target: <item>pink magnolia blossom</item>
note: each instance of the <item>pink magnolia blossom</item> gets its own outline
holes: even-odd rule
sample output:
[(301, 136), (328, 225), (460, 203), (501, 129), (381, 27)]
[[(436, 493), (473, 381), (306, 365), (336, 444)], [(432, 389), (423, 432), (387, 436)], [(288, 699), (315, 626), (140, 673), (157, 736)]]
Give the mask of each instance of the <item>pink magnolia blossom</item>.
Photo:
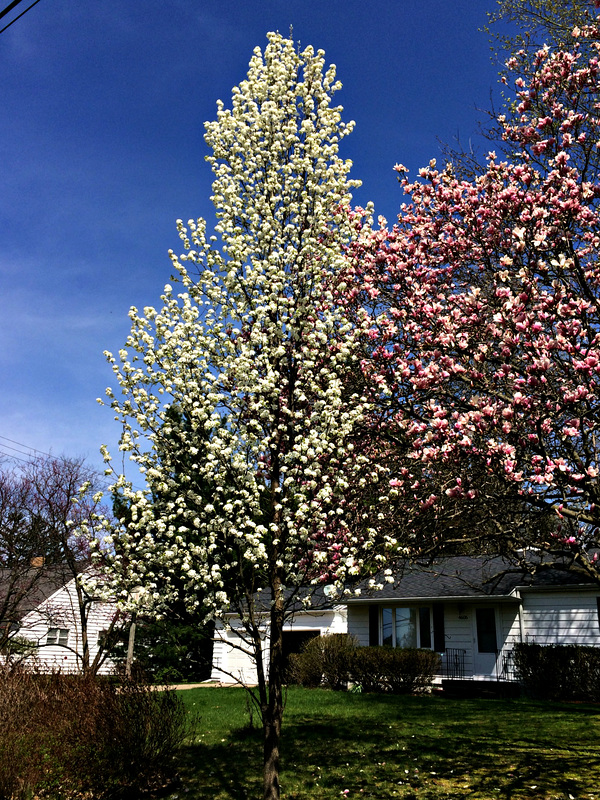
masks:
[[(369, 356), (361, 364), (374, 393), (394, 409), (387, 419), (387, 441), (401, 441), (408, 474), (395, 476), (394, 487), (414, 511), (415, 530), (419, 530), (423, 508), (441, 514), (447, 499), (467, 498), (479, 488), (461, 484), (478, 464), (480, 481), (510, 496), (520, 496), (533, 510), (554, 511), (572, 525), (573, 534), (562, 540), (589, 548), (598, 522), (600, 439), (600, 162), (590, 141), (600, 135), (600, 29), (597, 21), (579, 32), (591, 49), (553, 52), (546, 46), (532, 57), (524, 53), (511, 60), (517, 113), (498, 119), (505, 155), (490, 152), (480, 174), (470, 180), (459, 177), (451, 165), (439, 170), (434, 160), (411, 182), (401, 169), (399, 179), (405, 198), (395, 226), (364, 227), (361, 238), (352, 250), (351, 286), (357, 317), (369, 320)], [(419, 505), (411, 506), (417, 476)]]

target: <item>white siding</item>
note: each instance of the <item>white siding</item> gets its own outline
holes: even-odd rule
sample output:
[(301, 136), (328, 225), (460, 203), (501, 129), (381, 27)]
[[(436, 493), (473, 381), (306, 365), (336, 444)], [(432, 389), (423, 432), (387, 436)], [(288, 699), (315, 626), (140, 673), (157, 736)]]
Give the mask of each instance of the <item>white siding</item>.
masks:
[(348, 633), (356, 638), (360, 646), (369, 646), (369, 607), (365, 604), (360, 605), (348, 605), (347, 619)]
[[(64, 672), (74, 673), (81, 671), (81, 658), (82, 648), (81, 627), (74, 578), (44, 602), (36, 609), (23, 617), (18, 635), (30, 640), (38, 646), (37, 654), (31, 659), (43, 672), (58, 669)], [(94, 602), (90, 608), (88, 620), (88, 641), (91, 665), (98, 650), (98, 638), (101, 632), (108, 629), (116, 613), (115, 603), (105, 602)], [(69, 630), (67, 645), (47, 645), (48, 631), (53, 628)], [(100, 674), (110, 674), (113, 670), (113, 664), (107, 659), (99, 670)]]
[(523, 614), (524, 640), (541, 644), (575, 644), (591, 646), (600, 646), (600, 627), (598, 617), (597, 599), (600, 593), (596, 591), (575, 593), (557, 592), (538, 593), (530, 592), (523, 592)]
[[(468, 601), (463, 603), (453, 602), (443, 603), (444, 613), (444, 629), (446, 649), (464, 650), (465, 676), (472, 676), (475, 670), (474, 653), (476, 645), (475, 610), (478, 605)], [(498, 604), (496, 613), (499, 653), (498, 666), (495, 666), (489, 676), (495, 677), (496, 671), (502, 664), (502, 653), (511, 648), (513, 640), (518, 640), (519, 631), (518, 607), (516, 603)], [(369, 646), (369, 606), (365, 604), (350, 604), (348, 610), (348, 632), (357, 638), (360, 645)], [(390, 605), (402, 605), (402, 600), (395, 602), (381, 603), (377, 606)], [(413, 605), (421, 606), (425, 603), (414, 603)]]
[[(257, 679), (256, 668), (253, 659), (247, 652), (243, 652), (247, 647), (236, 631), (239, 623), (233, 619), (230, 631), (218, 627), (215, 634), (211, 680), (227, 683), (238, 683), (255, 684)], [(284, 631), (299, 631), (318, 630), (321, 635), (332, 633), (346, 633), (348, 628), (346, 610), (344, 606), (338, 606), (333, 609), (321, 612), (314, 611), (298, 613), (290, 623), (284, 626)], [(266, 671), (269, 642), (266, 626), (263, 632), (263, 665)]]

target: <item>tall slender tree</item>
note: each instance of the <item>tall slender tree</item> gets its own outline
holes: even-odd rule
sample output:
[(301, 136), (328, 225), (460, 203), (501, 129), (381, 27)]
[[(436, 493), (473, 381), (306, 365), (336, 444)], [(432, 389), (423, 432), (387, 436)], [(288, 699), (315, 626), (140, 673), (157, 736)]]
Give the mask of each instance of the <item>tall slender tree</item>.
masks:
[[(353, 126), (342, 121), (341, 108), (331, 103), (339, 87), (333, 66), (324, 70), (324, 54), (309, 47), (299, 53), (293, 41), (271, 32), (264, 52), (255, 49), (246, 79), (234, 89), (230, 110), (219, 101), (216, 121), (205, 124), (217, 220), (216, 235), (208, 237), (204, 220), (177, 223), (186, 253), (171, 257), (179, 289), (166, 285), (160, 309), (131, 310), (132, 329), (126, 346), (115, 359), (108, 353), (122, 393), (108, 391), (113, 410), (124, 427), (120, 444), (148, 479), (149, 491), (134, 491), (123, 475), (114, 484), (129, 508), (130, 518), (119, 538), (110, 573), (121, 590), (142, 586), (140, 601), (160, 612), (183, 583), (190, 608), (203, 602), (209, 615), (227, 625), (227, 612), (235, 612), (241, 621), (241, 634), (256, 663), (258, 685), (255, 696), (264, 729), (264, 798), (279, 798), (279, 751), (283, 706), (282, 630), (300, 600), (311, 603), (311, 587), (341, 583), (377, 569), (398, 550), (396, 541), (357, 521), (352, 489), (377, 484), (380, 470), (362, 451), (361, 429), (369, 408), (366, 398), (350, 388), (359, 366), (359, 335), (337, 301), (346, 248), (357, 232), (350, 208), (350, 163), (339, 158), (337, 147)], [(172, 406), (187, 423), (174, 428)], [(214, 486), (210, 503), (197, 486)], [(268, 653), (263, 652), (266, 631), (269, 635)], [(154, 499), (160, 493), (160, 514)]]

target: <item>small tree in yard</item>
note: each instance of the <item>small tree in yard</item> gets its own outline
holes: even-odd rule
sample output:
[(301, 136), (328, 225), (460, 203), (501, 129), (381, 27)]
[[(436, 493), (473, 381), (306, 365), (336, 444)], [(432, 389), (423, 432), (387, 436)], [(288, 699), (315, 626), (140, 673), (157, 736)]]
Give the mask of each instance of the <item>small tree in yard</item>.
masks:
[[(514, 100), (497, 120), (506, 158), (490, 153), (485, 166), (474, 179), (462, 179), (451, 165), (439, 170), (433, 161), (414, 183), (406, 179), (404, 167), (397, 166), (407, 200), (393, 229), (368, 230), (355, 253), (355, 295), (364, 316), (370, 301), (370, 358), (363, 362), (365, 372), (386, 390), (390, 450), (400, 443), (404, 458), (390, 482), (405, 517), (420, 531), (424, 520), (431, 520), (432, 540), (419, 543), (430, 550), (473, 536), (481, 545), (517, 556), (520, 547), (534, 546), (559, 562), (600, 580), (597, 555), (600, 514), (600, 266), (600, 161), (597, 154), (600, 125), (600, 28), (596, 22), (574, 30), (569, 49), (523, 51), (510, 58), (507, 67), (514, 83)], [(514, 527), (514, 517), (526, 513), (533, 522), (521, 531)], [(472, 512), (480, 510), (481, 526), (474, 530)]]
[(47, 607), (44, 613), (50, 626), (62, 626), (66, 614), (69, 619), (75, 617), (79, 622), (80, 645), (74, 649), (82, 672), (95, 674), (108, 656), (107, 649), (119, 617), (116, 610), (103, 646), (99, 647), (94, 658), (90, 658), (89, 635), (90, 614), (99, 599), (78, 580), (83, 570), (90, 567), (89, 539), (100, 529), (100, 514), (106, 512), (94, 491), (98, 476), (79, 459), (45, 456), (33, 459), (18, 469), (0, 468), (0, 650), (11, 657), (30, 655), (38, 644), (21, 636), (15, 638), (22, 616), (40, 603), (39, 590), (42, 584), (48, 584), (53, 592), (72, 579), (76, 579), (74, 605), (68, 609)]
[(30, 461), (22, 470), (32, 490), (27, 512), (30, 518), (43, 532), (46, 548), (43, 555), (48, 564), (63, 564), (65, 579), (74, 579), (74, 600), (70, 609), (47, 609), (48, 623), (58, 625), (65, 614), (77, 618), (81, 645), (71, 649), (76, 655), (82, 673), (95, 675), (106, 660), (117, 639), (117, 630), (124, 621), (117, 608), (106, 622), (107, 628), (99, 642), (93, 660), (90, 651), (90, 618), (101, 597), (82, 577), (85, 570), (90, 570), (90, 541), (105, 533), (105, 523), (110, 524), (106, 509), (101, 503), (101, 494), (98, 490), (98, 474), (84, 463), (83, 459), (62, 457), (41, 457)]
[[(122, 475), (113, 488), (126, 504), (130, 516), (117, 540), (110, 573), (122, 592), (142, 586), (141, 601), (158, 615), (183, 586), (190, 609), (204, 604), (207, 617), (226, 622), (226, 612), (239, 614), (245, 645), (255, 660), (258, 680), (256, 696), (264, 731), (264, 798), (279, 798), (279, 746), (283, 707), (282, 631), (305, 587), (341, 583), (381, 567), (398, 549), (392, 537), (380, 537), (359, 518), (352, 490), (377, 483), (379, 471), (362, 453), (361, 427), (369, 409), (365, 398), (351, 389), (358, 367), (359, 337), (336, 300), (346, 247), (356, 233), (349, 211), (349, 163), (338, 158), (338, 142), (352, 130), (330, 100), (338, 87), (333, 66), (324, 72), (323, 52), (308, 48), (298, 53), (293, 42), (273, 32), (263, 53), (256, 49), (245, 81), (234, 89), (231, 111), (219, 103), (217, 121), (206, 124), (206, 142), (212, 150), (213, 190), (221, 248), (206, 233), (205, 221), (178, 223), (186, 254), (171, 257), (181, 293), (166, 285), (160, 309), (131, 310), (132, 327), (126, 348), (111, 360), (123, 397), (107, 391), (123, 431), (120, 446), (146, 475), (149, 491), (135, 491)], [(270, 637), (266, 671), (263, 667), (263, 637), (266, 624)], [(214, 486), (210, 503), (198, 487)], [(267, 606), (257, 606), (258, 591)]]

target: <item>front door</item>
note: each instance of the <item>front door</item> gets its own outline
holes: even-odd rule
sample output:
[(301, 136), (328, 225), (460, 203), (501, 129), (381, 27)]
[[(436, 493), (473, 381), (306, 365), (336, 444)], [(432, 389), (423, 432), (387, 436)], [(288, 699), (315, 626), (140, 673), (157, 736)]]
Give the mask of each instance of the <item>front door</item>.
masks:
[(482, 607), (476, 609), (475, 618), (474, 657), (474, 674), (496, 677), (496, 666), (498, 655), (498, 647), (496, 617), (496, 609), (492, 607)]

